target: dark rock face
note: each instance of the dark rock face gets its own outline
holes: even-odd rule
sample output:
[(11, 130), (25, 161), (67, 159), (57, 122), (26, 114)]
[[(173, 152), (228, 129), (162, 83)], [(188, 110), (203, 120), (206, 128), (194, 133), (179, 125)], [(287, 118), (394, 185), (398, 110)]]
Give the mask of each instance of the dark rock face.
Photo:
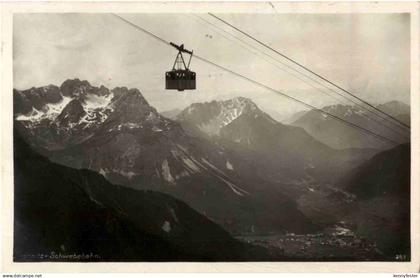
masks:
[(56, 120), (57, 125), (66, 125), (78, 123), (86, 113), (83, 108), (79, 100), (75, 99), (71, 101), (70, 102), (57, 117)]
[(33, 152), (17, 133), (14, 140), (15, 151), (15, 182), (14, 261), (187, 261), (223, 261), (268, 260), (268, 255), (263, 249), (245, 245), (238, 242), (217, 225), (193, 210), (184, 203), (162, 193), (135, 190), (111, 184), (98, 174), (87, 170), (76, 170), (52, 163), (45, 158)]
[(88, 91), (90, 91), (93, 87), (86, 81), (80, 81), (79, 79), (75, 79), (73, 80), (66, 80), (60, 87), (60, 91), (62, 92), (63, 96), (72, 97), (78, 97), (84, 94)]
[(30, 112), (34, 108), (41, 111), (43, 107), (48, 103), (57, 103), (61, 101), (62, 97), (59, 92), (59, 87), (52, 85), (38, 88), (33, 88), (26, 90), (22, 91), (14, 90), (14, 114), (26, 114)]

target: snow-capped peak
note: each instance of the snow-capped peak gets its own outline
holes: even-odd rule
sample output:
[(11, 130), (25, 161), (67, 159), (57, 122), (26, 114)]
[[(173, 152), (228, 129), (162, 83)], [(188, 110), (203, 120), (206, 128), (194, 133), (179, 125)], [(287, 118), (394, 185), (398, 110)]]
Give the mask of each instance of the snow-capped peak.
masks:
[(221, 111), (218, 117), (222, 119), (223, 125), (225, 126), (229, 124), (243, 114), (246, 110), (252, 111), (256, 111), (257, 107), (251, 100), (243, 97), (238, 97), (226, 101), (220, 102), (221, 106)]
[[(325, 107), (322, 110), (336, 116), (343, 117), (352, 117), (353, 115), (360, 116), (364, 116), (366, 113), (366, 111), (356, 106), (349, 105), (335, 104), (337, 105), (333, 105)], [(328, 118), (327, 115), (324, 115), (324, 118)]]
[(242, 97), (237, 97), (232, 99), (221, 101), (216, 101), (192, 104), (179, 114), (178, 118), (182, 121), (192, 122), (202, 131), (210, 135), (219, 135), (221, 128), (228, 125), (245, 113), (251, 113), (258, 114), (260, 111), (255, 103), (253, 103), (250, 99)]

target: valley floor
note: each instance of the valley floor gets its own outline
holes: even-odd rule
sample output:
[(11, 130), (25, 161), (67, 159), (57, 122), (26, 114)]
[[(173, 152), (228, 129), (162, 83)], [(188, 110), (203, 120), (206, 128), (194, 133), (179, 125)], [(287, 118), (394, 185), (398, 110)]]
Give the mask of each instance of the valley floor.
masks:
[(237, 236), (236, 238), (244, 242), (260, 246), (267, 248), (274, 257), (281, 254), (293, 261), (383, 261), (391, 259), (386, 258), (376, 246), (376, 244), (365, 239), (352, 235), (341, 235), (324, 233), (297, 235), (289, 232), (289, 234), (269, 235), (255, 235)]

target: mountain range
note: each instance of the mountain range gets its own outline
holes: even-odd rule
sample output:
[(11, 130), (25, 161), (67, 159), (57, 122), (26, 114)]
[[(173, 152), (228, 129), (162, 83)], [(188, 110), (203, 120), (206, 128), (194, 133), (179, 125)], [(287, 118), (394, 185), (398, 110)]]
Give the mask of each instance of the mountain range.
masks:
[(188, 133), (211, 142), (226, 149), (232, 150), (241, 156), (242, 163), (252, 164), (253, 173), (263, 178), (281, 190), (291, 195), (299, 194), (301, 187), (306, 191), (308, 185), (316, 180), (331, 183), (356, 164), (369, 158), (375, 153), (375, 149), (354, 149), (336, 150), (318, 141), (302, 128), (283, 124), (276, 121), (269, 115), (263, 111), (249, 99), (240, 97), (229, 100), (193, 104), (177, 115), (177, 120)]
[[(70, 172), (65, 193), (56, 192), (60, 198), (74, 190), (83, 194), (73, 198), (91, 200), (89, 208), (96, 212), (95, 200), (108, 210), (121, 229), (144, 232), (153, 238), (157, 236), (173, 250), (172, 257), (180, 250), (187, 250), (187, 254), (181, 253), (180, 258), (212, 260), (219, 258), (211, 245), (208, 252), (191, 244), (179, 249), (168, 234), (175, 234), (178, 213), (188, 215), (197, 222), (186, 225), (195, 225), (207, 218), (208, 229), (221, 236), (233, 250), (252, 256), (252, 252), (264, 252), (260, 250), (247, 251), (228, 235), (296, 233), (302, 234), (319, 232), (345, 219), (355, 225), (366, 219), (377, 225), (377, 218), (364, 217), (363, 212), (376, 213), (366, 206), (371, 198), (378, 201), (378, 207), (387, 207), (385, 200), (394, 193), (378, 196), (376, 181), (386, 174), (404, 177), (408, 175), (404, 167), (385, 166), (384, 162), (392, 156), (392, 148), (343, 126), (314, 111), (301, 112), (290, 126), (275, 120), (249, 99), (241, 97), (226, 100), (192, 104), (183, 110), (165, 117), (149, 104), (138, 89), (96, 87), (78, 79), (67, 80), (60, 86), (52, 85), (20, 91), (14, 90), (14, 123), (19, 145), (29, 144), (24, 150), (30, 149), (42, 156), (42, 160), (64, 177)], [(336, 105), (324, 109), (350, 120), (366, 124), (364, 112), (350, 106)], [(398, 177), (382, 181), (388, 192), (394, 192), (398, 197), (399, 202), (407, 196), (392, 188), (400, 184)], [(392, 103), (382, 107), (400, 115), (407, 115), (407, 108), (397, 103)], [(42, 178), (53, 178), (43, 190), (52, 190), (49, 184), (58, 184), (59, 176), (48, 170)], [(41, 174), (34, 160), (20, 176)], [(120, 235), (110, 232), (103, 237), (117, 239), (117, 246), (123, 246)], [(198, 236), (204, 232), (191, 228), (189, 236)], [(396, 162), (403, 166), (410, 159), (405, 156)], [(78, 206), (65, 212), (82, 211), (87, 208)], [(174, 204), (183, 211), (176, 211), (177, 217), (173, 217)], [(222, 256), (244, 258), (227, 252)], [(136, 217), (137, 210), (143, 211), (142, 219)], [(50, 247), (57, 251), (58, 242), (53, 242)], [(99, 218), (97, 226), (108, 226)], [(374, 165), (382, 165), (388, 170), (376, 169)], [(154, 226), (153, 230), (144, 229), (143, 225)], [(125, 218), (120, 218), (121, 209), (126, 212)], [(403, 223), (402, 217), (395, 217), (396, 222)], [(94, 176), (92, 181), (86, 181), (84, 177)], [(399, 235), (395, 232), (389, 232), (391, 238)], [(170, 215), (160, 212), (169, 210)], [(185, 231), (181, 224), (179, 231)], [(100, 250), (104, 255), (109, 251)]]
[[(76, 80), (68, 80), (61, 85), (58, 91), (62, 98), (55, 103), (45, 102), (44, 106), (24, 110), (19, 104), (24, 103), (27, 95), (40, 94), (52, 86), (15, 93), (16, 99), (25, 96), (24, 100), (15, 101), (16, 126), (24, 138), (32, 138), (28, 142), (36, 149), (58, 163), (78, 169), (84, 168), (96, 171), (112, 182), (138, 189), (151, 189), (170, 194), (182, 200), (232, 233), (279, 231), (309, 232), (318, 228), (296, 208), (295, 201), (261, 177), (252, 173), (253, 165), (244, 161), (242, 155), (199, 137), (189, 135), (179, 123), (163, 117), (149, 105), (137, 89), (117, 88), (110, 90), (93, 87), (84, 81)], [(63, 107), (60, 112), (55, 107)], [(27, 114), (20, 114), (23, 110)]]

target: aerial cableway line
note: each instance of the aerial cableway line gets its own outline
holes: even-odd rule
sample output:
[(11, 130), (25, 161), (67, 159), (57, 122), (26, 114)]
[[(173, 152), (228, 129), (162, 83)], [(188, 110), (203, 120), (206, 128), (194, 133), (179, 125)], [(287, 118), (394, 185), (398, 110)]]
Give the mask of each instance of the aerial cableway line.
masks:
[[(290, 96), (284, 93), (279, 90), (272, 88), (262, 83), (252, 79), (246, 76), (236, 72), (223, 66), (217, 64), (207, 59), (195, 54), (196, 59), (198, 59), (205, 63), (209, 64), (229, 73), (240, 78), (250, 82), (260, 87), (268, 90), (303, 105), (320, 113), (328, 116), (342, 123), (359, 130), (364, 133), (372, 136), (384, 142), (396, 145), (400, 143), (381, 135), (371, 131), (368, 129), (352, 123), (345, 120), (328, 112), (318, 108), (303, 101)], [(171, 47), (173, 47), (170, 42), (167, 41), (147, 30), (125, 19), (118, 15), (112, 14), (116, 17), (140, 31)]]
[(350, 95), (359, 101), (368, 106), (379, 112), (400, 125), (406, 128), (410, 129), (410, 126), (404, 123), (392, 116), (359, 97), (350, 92), (342, 87), (313, 71), (307, 67), (293, 59), (271, 47), (265, 43), (257, 39), (251, 35), (219, 17), (211, 13), (207, 13), (213, 17), (234, 29), (268, 49), (274, 52), (282, 57), (287, 60), (309, 72), (324, 81), (333, 86)]
[[(175, 89), (179, 91), (187, 90), (191, 90), (195, 89), (196, 85), (196, 77), (195, 72), (189, 71), (189, 67), (191, 60), (192, 55), (193, 57), (193, 52), (185, 49), (183, 45), (179, 46), (171, 42), (169, 42), (159, 37), (145, 29), (120, 16), (114, 13), (113, 15), (126, 23), (150, 36), (163, 43), (167, 45), (175, 48), (179, 51), (176, 57), (172, 70), (168, 72), (166, 72), (165, 77), (166, 83), (165, 87), (170, 90)], [(188, 65), (186, 65), (182, 53), (186, 53), (190, 55)], [(180, 64), (184, 66), (184, 68), (179, 68)]]
[[(386, 124), (387, 122), (393, 125), (396, 123), (386, 121), (387, 119), (371, 110), (363, 106), (356, 101), (344, 95), (339, 93), (336, 89), (331, 88), (325, 84), (311, 76), (300, 71), (281, 61), (277, 59), (271, 55), (262, 51), (255, 46), (232, 34), (226, 31), (214, 24), (206, 20), (199, 16), (195, 16), (210, 26), (214, 28), (222, 36), (228, 40), (233, 41), (223, 34), (224, 33), (228, 35), (243, 44), (242, 47), (247, 50), (256, 55), (260, 54), (265, 56), (258, 56), (277, 68), (291, 75), (295, 78), (310, 86), (324, 94), (336, 100), (341, 101), (329, 93), (317, 87), (301, 77), (297, 75), (298, 74), (314, 82), (328, 90), (333, 93), (338, 95), (343, 98), (351, 102), (359, 108), (364, 110), (368, 112), (368, 113), (362, 115), (366, 118), (382, 126), (391, 131), (397, 135), (406, 138), (407, 134), (402, 132), (406, 132), (406, 129), (402, 130), (398, 130), (391, 127)], [(276, 62), (297, 73), (295, 74), (281, 67), (275, 63)], [(369, 113), (371, 113), (379, 118), (379, 119), (374, 118), (369, 116)], [(253, 51), (246, 47), (249, 47), (255, 51)], [(270, 59), (274, 61), (268, 60)], [(400, 126), (396, 126), (400, 128)], [(197, 22), (201, 23), (200, 21)]]

